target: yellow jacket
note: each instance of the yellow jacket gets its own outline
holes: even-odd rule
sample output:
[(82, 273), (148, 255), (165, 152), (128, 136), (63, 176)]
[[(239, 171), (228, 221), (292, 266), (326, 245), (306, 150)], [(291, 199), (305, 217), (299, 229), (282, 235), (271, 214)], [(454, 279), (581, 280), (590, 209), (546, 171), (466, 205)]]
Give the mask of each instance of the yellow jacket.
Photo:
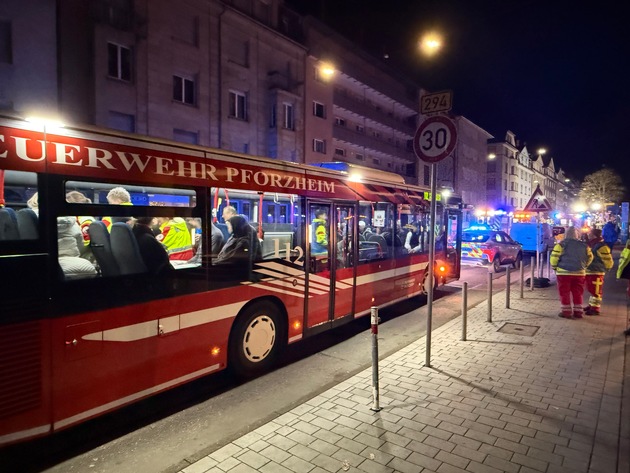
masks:
[(629, 275), (627, 274), (624, 275), (624, 272), (628, 273), (628, 271), (625, 271), (628, 266), (630, 262), (630, 248), (627, 247), (623, 249), (620, 257), (616, 275), (617, 279), (630, 279)]

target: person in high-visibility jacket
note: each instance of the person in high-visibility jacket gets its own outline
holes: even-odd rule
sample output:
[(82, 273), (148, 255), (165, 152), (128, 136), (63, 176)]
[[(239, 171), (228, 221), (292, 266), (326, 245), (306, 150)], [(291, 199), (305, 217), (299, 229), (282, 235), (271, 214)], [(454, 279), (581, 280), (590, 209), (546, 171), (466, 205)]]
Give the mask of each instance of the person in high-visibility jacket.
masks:
[(155, 238), (165, 246), (170, 260), (175, 260), (186, 261), (190, 259), (194, 256), (193, 251), (191, 235), (186, 222), (183, 218), (177, 217), (157, 217), (160, 232)]
[(592, 229), (588, 245), (591, 249), (593, 254), (593, 260), (586, 270), (586, 287), (590, 295), (588, 305), (585, 309), (585, 314), (590, 316), (599, 315), (603, 296), (603, 285), (605, 273), (611, 269), (614, 263), (609, 246), (603, 241), (601, 229)]
[(311, 240), (311, 254), (315, 255), (328, 254), (328, 225), (327, 220), (328, 216), (325, 209), (317, 209), (315, 212), (315, 217), (312, 221), (311, 226), (312, 235)]
[(586, 269), (591, 263), (593, 259), (593, 253), (585, 242), (580, 241), (578, 230), (574, 227), (569, 227), (566, 232), (564, 240), (555, 245), (550, 257), (551, 267), (556, 271), (558, 290), (560, 298), (561, 310), (559, 316), (570, 319), (583, 317), (583, 298)]

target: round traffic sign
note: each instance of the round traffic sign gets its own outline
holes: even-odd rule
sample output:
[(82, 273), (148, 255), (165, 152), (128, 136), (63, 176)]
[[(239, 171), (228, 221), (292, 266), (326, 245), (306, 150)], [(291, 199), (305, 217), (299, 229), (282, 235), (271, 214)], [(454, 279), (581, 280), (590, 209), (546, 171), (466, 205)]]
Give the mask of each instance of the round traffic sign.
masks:
[(415, 134), (413, 144), (414, 151), (419, 158), (424, 161), (430, 163), (436, 163), (447, 157), (454, 149), (457, 141), (457, 131), (455, 125), (452, 120), (444, 116), (435, 116), (427, 119), (419, 126)]

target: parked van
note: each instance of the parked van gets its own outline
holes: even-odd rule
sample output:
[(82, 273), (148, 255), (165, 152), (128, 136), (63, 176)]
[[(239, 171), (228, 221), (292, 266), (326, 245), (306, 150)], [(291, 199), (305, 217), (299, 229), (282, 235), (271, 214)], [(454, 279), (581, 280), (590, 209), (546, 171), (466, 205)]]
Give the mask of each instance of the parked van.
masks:
[(512, 239), (520, 243), (524, 252), (531, 253), (536, 253), (537, 250), (542, 253), (546, 253), (548, 249), (553, 249), (554, 241), (552, 228), (549, 224), (545, 223), (540, 224), (540, 238), (538, 248), (536, 247), (536, 243), (538, 228), (538, 223), (512, 223), (510, 231), (510, 235)]

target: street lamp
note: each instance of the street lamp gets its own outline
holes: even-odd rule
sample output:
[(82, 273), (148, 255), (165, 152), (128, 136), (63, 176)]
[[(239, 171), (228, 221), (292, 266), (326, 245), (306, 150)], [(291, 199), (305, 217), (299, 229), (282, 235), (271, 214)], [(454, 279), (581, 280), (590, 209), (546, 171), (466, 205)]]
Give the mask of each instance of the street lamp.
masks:
[(443, 42), (442, 38), (440, 34), (436, 32), (429, 32), (424, 35), (419, 41), (418, 45), (420, 50), (425, 56), (430, 57), (436, 55), (441, 48)]
[(492, 153), (488, 154), (488, 159), (490, 160), (494, 160), (496, 158), (496, 154)]

